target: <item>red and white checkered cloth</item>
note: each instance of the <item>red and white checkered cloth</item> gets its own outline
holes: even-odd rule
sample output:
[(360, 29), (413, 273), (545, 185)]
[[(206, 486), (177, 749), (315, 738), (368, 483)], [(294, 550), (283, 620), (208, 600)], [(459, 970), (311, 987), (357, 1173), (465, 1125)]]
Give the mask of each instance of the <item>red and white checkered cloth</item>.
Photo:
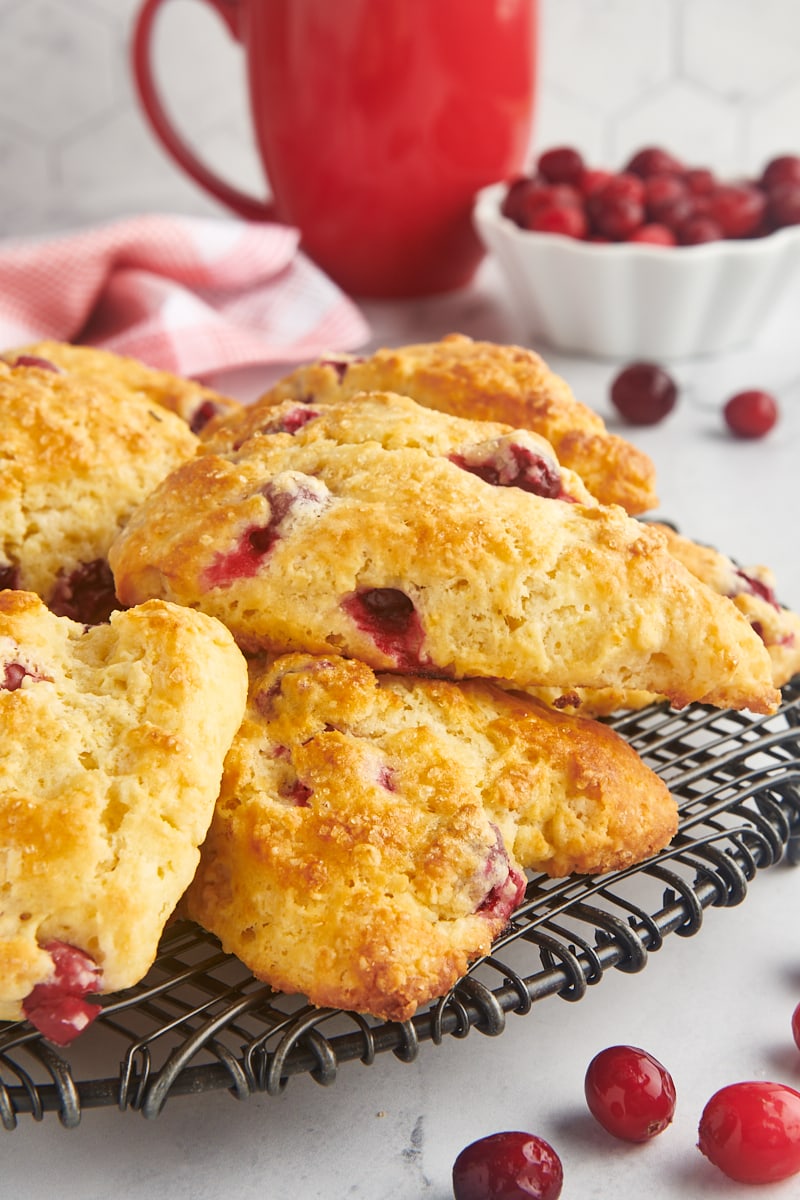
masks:
[(275, 224), (166, 215), (141, 215), (54, 237), (0, 242), (0, 351), (44, 338), (99, 346), (181, 375), (201, 376), (252, 365), (301, 362), (329, 351), (356, 349), (369, 339), (369, 329), (357, 306), (298, 249), (298, 231)]

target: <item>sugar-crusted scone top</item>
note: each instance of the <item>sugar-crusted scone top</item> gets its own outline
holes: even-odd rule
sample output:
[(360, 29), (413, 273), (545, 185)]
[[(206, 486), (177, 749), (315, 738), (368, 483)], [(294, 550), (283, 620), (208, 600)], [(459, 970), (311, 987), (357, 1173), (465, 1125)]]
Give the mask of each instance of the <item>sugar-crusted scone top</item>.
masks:
[[(127, 518), (151, 490), (172, 468), (194, 455), (199, 441), (180, 418), (142, 397), (129, 396), (123, 404), (67, 372), (23, 362), (15, 366), (0, 361), (0, 421), (3, 431), (0, 478), (0, 586), (33, 590), (58, 612), (81, 620), (94, 620), (94, 613), (82, 611), (82, 599), (89, 609), (113, 602), (113, 588), (105, 561), (108, 547)], [(108, 612), (100, 611), (95, 619), (103, 620)]]
[(539, 355), (527, 348), (475, 340), (460, 334), (451, 334), (436, 342), (381, 349), (367, 358), (349, 355), (329, 356), (294, 371), (276, 384), (264, 397), (266, 403), (279, 403), (290, 398), (306, 403), (337, 401), (363, 391), (389, 391), (407, 395), (426, 407), (471, 419), (497, 421), (539, 433), (552, 443), (562, 464), (578, 472), (593, 495), (603, 503), (618, 503), (633, 515), (656, 508), (655, 469), (647, 455), (625, 439), (609, 432), (600, 416), (575, 398), (567, 382), (551, 371)]
[(229, 416), (240, 409), (239, 403), (196, 381), (167, 371), (151, 367), (135, 359), (98, 348), (50, 340), (45, 340), (7, 351), (1, 357), (12, 364), (22, 359), (38, 359), (56, 366), (74, 379), (98, 388), (109, 397), (119, 400), (134, 398), (148, 401), (176, 414), (197, 434), (201, 435), (209, 422), (220, 417)]
[(79, 949), (98, 966), (100, 991), (113, 991), (135, 984), (150, 967), (165, 923), (194, 872), (217, 795), (224, 757), (244, 712), (247, 682), (245, 661), (228, 632), (217, 620), (158, 600), (111, 617), (110, 623), (89, 628), (52, 614), (32, 592), (0, 591), (0, 1019), (18, 1019), (28, 993), (53, 976), (52, 944)]
[(357, 1009), (390, 1019), (407, 1019), (419, 1004), (444, 993), (502, 930), (523, 891), (521, 865), (558, 874), (623, 867), (661, 848), (674, 833), (678, 813), (666, 787), (622, 740), (606, 727), (557, 714), (480, 681), (462, 684), (375, 673), (356, 660), (295, 654), (252, 664), (248, 711), (228, 756), (214, 820), (184, 905), (189, 915), (213, 932), (259, 976), (285, 992), (303, 991), (315, 1004)]
[(640, 688), (666, 695), (678, 706), (694, 701), (772, 712), (778, 702), (765, 646), (733, 605), (700, 582), (668, 553), (663, 535), (629, 517), (620, 507), (576, 503), (579, 479), (559, 466), (552, 451), (541, 462), (524, 432), (427, 411), (406, 397), (378, 394), (344, 405), (282, 406), (273, 411), (279, 432), (261, 432), (226, 453), (207, 452), (172, 473), (134, 515), (109, 554), (119, 597), (127, 605), (157, 595), (219, 616), (246, 650), (335, 652), (361, 659), (376, 668), (454, 677), (493, 677), (520, 686)]

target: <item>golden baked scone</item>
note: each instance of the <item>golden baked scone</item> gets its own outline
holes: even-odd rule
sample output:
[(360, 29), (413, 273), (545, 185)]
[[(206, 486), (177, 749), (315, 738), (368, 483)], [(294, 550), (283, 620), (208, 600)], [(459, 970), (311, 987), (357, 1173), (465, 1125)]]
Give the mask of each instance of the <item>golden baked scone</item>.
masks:
[(86, 993), (116, 991), (136, 983), (151, 965), (164, 924), (192, 877), (217, 796), (223, 760), (245, 709), (247, 666), (226, 628), (209, 617), (158, 601), (111, 616), (110, 623), (89, 628), (52, 614), (34, 593), (0, 591), (0, 922), (0, 1019), (26, 1017), (54, 1041), (70, 1041), (93, 1016)]
[[(745, 618), (729, 602), (695, 579), (667, 550), (664, 535), (627, 516), (620, 507), (571, 503), (573, 482), (534, 463), (534, 474), (545, 495), (525, 491), (505, 466), (520, 459), (528, 480), (530, 456), (515, 432), (498, 445), (494, 426), (458, 419), (428, 411), (406, 398), (376, 393), (346, 405), (315, 405), (300, 425), (292, 402), (275, 409), (276, 428), (293, 428), (295, 432), (262, 432), (227, 453), (203, 453), (168, 476), (135, 513), (108, 553), (119, 598), (126, 605), (157, 596), (202, 609), (224, 621), (247, 651), (335, 653), (356, 657), (379, 669), (456, 678), (490, 677), (521, 686), (639, 688), (665, 694), (678, 707), (693, 701), (770, 712), (778, 705), (768, 654)], [(461, 426), (464, 440), (446, 455), (428, 448), (431, 428), (440, 446), (445, 422), (449, 440)], [(353, 441), (353, 427), (366, 429), (368, 440)]]
[(762, 639), (771, 658), (775, 685), (780, 688), (800, 670), (800, 615), (782, 606), (777, 599), (775, 574), (767, 567), (762, 565), (740, 567), (736, 562), (720, 551), (693, 541), (665, 525), (659, 525), (666, 538), (669, 551), (696, 576), (722, 595), (729, 597)]
[(664, 847), (677, 827), (676, 807), (666, 788), (623, 741), (602, 725), (561, 716), (483, 682), (454, 683), (374, 673), (359, 661), (294, 654), (252, 664), (248, 711), (226, 760), (219, 800), (197, 873), (180, 908), (214, 934), (258, 976), (284, 992), (302, 992), (316, 1005), (350, 1008), (388, 1019), (408, 1019), (419, 1005), (446, 992), (501, 931), (525, 890), (519, 863), (557, 875), (625, 866)]
[(110, 397), (126, 400), (133, 397), (155, 404), (176, 414), (200, 437), (208, 423), (214, 419), (234, 414), (242, 408), (238, 402), (194, 380), (146, 365), (136, 359), (99, 348), (48, 340), (5, 351), (0, 357), (11, 363), (32, 359), (52, 364), (73, 377), (95, 387)]
[[(655, 469), (649, 457), (625, 439), (608, 431), (601, 417), (575, 398), (567, 382), (552, 372), (536, 352), (514, 345), (501, 345), (452, 334), (436, 342), (381, 349), (368, 358), (342, 355), (320, 359), (289, 374), (266, 393), (265, 402), (280, 403), (290, 398), (304, 403), (331, 402), (364, 391), (388, 391), (407, 395), (426, 407), (471, 419), (494, 421), (539, 433), (552, 444), (562, 465), (579, 473), (591, 493), (602, 503), (618, 503), (633, 515), (656, 508)], [(240, 419), (249, 420), (246, 410)]]
[[(667, 524), (654, 523), (665, 535), (669, 550), (691, 573), (722, 596), (729, 598), (746, 618), (765, 645), (771, 660), (774, 686), (781, 688), (800, 671), (800, 615), (779, 604), (776, 595), (776, 582), (773, 572), (765, 566), (741, 567), (732, 559), (711, 547), (700, 544), (680, 534)], [(637, 710), (665, 698), (645, 691), (610, 689), (574, 689), (568, 692), (541, 688), (531, 690), (532, 694), (562, 711), (579, 712), (588, 716), (605, 716), (622, 709)]]
[(106, 559), (108, 547), (127, 518), (157, 483), (178, 464), (193, 456), (200, 442), (180, 418), (141, 396), (129, 396), (123, 404), (72, 373), (24, 362), (14, 366), (0, 360), (0, 425), (3, 430), (0, 477), (0, 586), (35, 591), (58, 613), (89, 624), (103, 620), (117, 604)]

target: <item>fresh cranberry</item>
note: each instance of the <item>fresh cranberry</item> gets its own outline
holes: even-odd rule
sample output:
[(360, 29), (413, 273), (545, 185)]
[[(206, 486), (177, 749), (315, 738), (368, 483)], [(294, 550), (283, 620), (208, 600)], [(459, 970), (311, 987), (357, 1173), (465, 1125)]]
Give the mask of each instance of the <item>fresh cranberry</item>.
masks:
[(613, 239), (622, 240), (628, 238), (633, 231), (645, 221), (645, 197), (644, 186), (641, 179), (631, 174), (620, 174), (614, 176), (601, 188), (590, 195), (586, 200), (587, 211), (594, 230)]
[(576, 206), (563, 205), (540, 209), (532, 215), (526, 227), (532, 231), (557, 234), (581, 240), (585, 237), (588, 227), (586, 217), (582, 209)]
[(533, 228), (535, 222), (542, 214), (565, 208), (575, 208), (582, 212), (582, 196), (576, 189), (566, 184), (547, 184), (533, 181), (527, 190), (520, 192), (516, 202), (516, 207), (518, 212), (517, 221), (524, 228)]
[(788, 181), (775, 186), (768, 195), (767, 208), (768, 219), (775, 228), (781, 228), (800, 224), (800, 182), (794, 181)]
[(700, 215), (693, 215), (680, 223), (677, 230), (677, 240), (683, 245), (696, 245), (723, 240), (725, 235), (723, 230), (715, 220), (708, 216)]
[(613, 379), (610, 390), (610, 398), (615, 408), (629, 423), (637, 425), (652, 425), (658, 423), (672, 411), (677, 399), (677, 387), (671, 376), (657, 364), (646, 362), (636, 362), (625, 367)]
[(659, 222), (665, 225), (677, 234), (683, 225), (697, 216), (697, 208), (696, 199), (687, 192), (672, 199), (666, 199), (659, 205), (657, 217)]
[(8, 589), (13, 590), (18, 588), (19, 584), (19, 570), (17, 566), (10, 564), (0, 563), (0, 590)]
[(798, 1050), (800, 1050), (800, 1004), (798, 1004), (792, 1015), (791, 1026), (793, 1037)]
[(112, 612), (121, 608), (116, 596), (113, 576), (106, 560), (101, 558), (82, 564), (68, 575), (59, 574), (47, 605), (57, 616), (65, 616), (82, 624), (95, 625), (106, 622)]
[(369, 634), (380, 651), (393, 659), (399, 669), (412, 670), (420, 666), (420, 652), (424, 637), (424, 631), (412, 601), (404, 592), (394, 588), (373, 588), (357, 592), (343, 601), (342, 606), (361, 631)]
[(685, 183), (680, 177), (669, 174), (647, 176), (644, 182), (644, 192), (646, 209), (650, 218), (655, 221), (661, 221), (661, 208), (674, 204), (675, 200), (687, 197), (688, 189)]
[(678, 243), (675, 233), (665, 225), (653, 222), (641, 226), (633, 232), (627, 240), (630, 242), (666, 246), (674, 246)]
[(649, 1140), (667, 1128), (674, 1116), (676, 1097), (674, 1083), (668, 1071), (652, 1055), (636, 1047), (620, 1045), (607, 1048), (595, 1056), (588, 1067), (585, 1078), (585, 1097), (591, 1113), (607, 1132), (622, 1140), (639, 1143)]
[(50, 954), (53, 965), (52, 977), (46, 982), (36, 985), (23, 1002), (23, 1010), (29, 1022), (53, 1043), (63, 1046), (67, 1045), (99, 1015), (100, 1007), (85, 1000), (86, 995), (98, 992), (100, 985), (100, 974), (98, 966), (90, 956), (78, 948), (57, 939), (44, 944), (43, 949)]
[(587, 197), (605, 186), (613, 176), (613, 172), (607, 170), (595, 168), (586, 168), (583, 173), (578, 184), (579, 189), (583, 196)]
[(523, 1132), (503, 1132), (484, 1137), (467, 1146), (456, 1158), (452, 1173), (453, 1192), (455, 1200), (558, 1200), (563, 1186), (563, 1168), (559, 1157), (553, 1148), (542, 1138)]
[(727, 401), (723, 410), (725, 420), (732, 433), (741, 438), (754, 439), (763, 437), (774, 427), (778, 418), (778, 406), (773, 396), (763, 390), (751, 389), (736, 394)]
[(521, 176), (509, 182), (501, 203), (501, 213), (509, 219), (520, 225), (523, 223), (523, 201), (525, 194), (533, 187), (533, 182), (528, 176)]
[(761, 1081), (747, 1081), (726, 1086), (714, 1094), (705, 1106), (699, 1123), (698, 1149), (728, 1177), (738, 1182), (758, 1184), (776, 1182), (800, 1172), (800, 1093), (785, 1085)]
[(764, 216), (766, 205), (764, 193), (757, 188), (749, 185), (721, 185), (709, 196), (708, 207), (708, 214), (721, 228), (726, 238), (739, 238), (748, 236), (758, 228)]
[(652, 175), (669, 173), (676, 174), (683, 174), (684, 166), (676, 157), (660, 148), (656, 147), (646, 147), (636, 152), (630, 159), (624, 168), (625, 172), (644, 177)]
[(585, 167), (584, 161), (580, 153), (573, 148), (564, 146), (550, 149), (542, 153), (537, 160), (538, 173), (547, 181), (553, 183), (563, 183), (579, 186)]
[(689, 192), (697, 196), (705, 196), (714, 191), (718, 184), (717, 178), (712, 171), (706, 168), (691, 168), (684, 172), (682, 178)]
[(762, 172), (759, 185), (767, 191), (771, 191), (776, 185), (792, 182), (800, 183), (800, 156), (794, 155), (782, 155), (774, 158), (767, 163)]

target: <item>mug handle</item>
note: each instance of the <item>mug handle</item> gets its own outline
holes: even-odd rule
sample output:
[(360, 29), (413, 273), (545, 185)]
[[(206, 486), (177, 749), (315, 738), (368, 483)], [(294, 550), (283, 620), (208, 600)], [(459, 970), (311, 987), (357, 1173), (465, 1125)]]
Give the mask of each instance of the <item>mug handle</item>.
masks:
[[(151, 67), (151, 54), (155, 17), (164, 0), (147, 0), (142, 6), (135, 21), (132, 45), (132, 62), (134, 79), (144, 112), (154, 132), (164, 148), (179, 166), (199, 185), (233, 211), (248, 220), (277, 221), (273, 204), (256, 199), (228, 184), (201, 161), (177, 132), (164, 110)], [(238, 13), (238, 0), (205, 0), (222, 17), (232, 37), (239, 40)]]

